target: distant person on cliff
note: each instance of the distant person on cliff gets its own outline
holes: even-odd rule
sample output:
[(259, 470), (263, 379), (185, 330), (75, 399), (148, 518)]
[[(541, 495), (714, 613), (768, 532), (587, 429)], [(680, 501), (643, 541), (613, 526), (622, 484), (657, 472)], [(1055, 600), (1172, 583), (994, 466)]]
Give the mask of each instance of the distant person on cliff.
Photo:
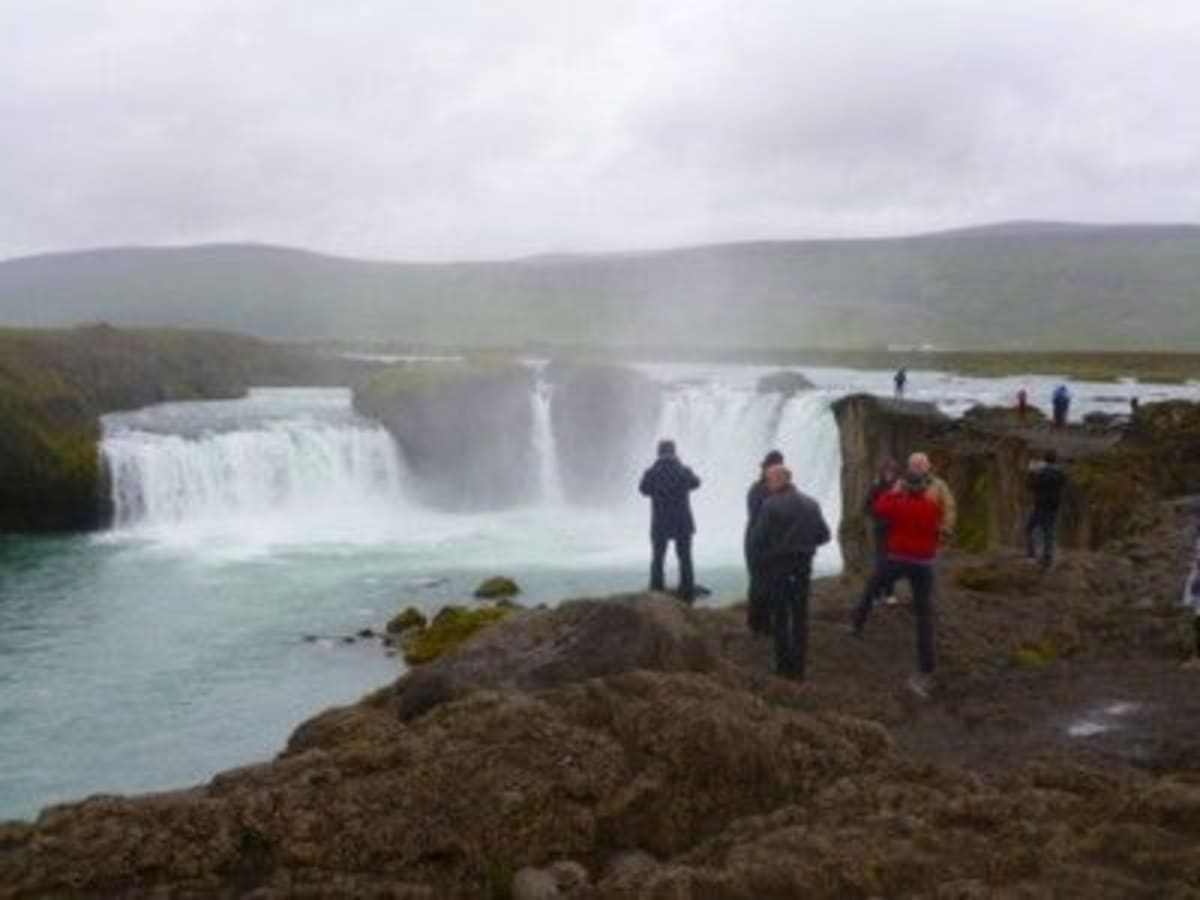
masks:
[(1071, 401), (1071, 394), (1069, 388), (1064, 384), (1060, 384), (1055, 390), (1052, 397), (1053, 424), (1056, 429), (1061, 429), (1066, 426), (1068, 420)]
[(665, 439), (658, 444), (656, 461), (642, 476), (639, 487), (640, 493), (650, 498), (652, 511), (651, 520), (652, 557), (650, 587), (652, 591), (664, 591), (664, 564), (668, 544), (674, 542), (679, 568), (678, 596), (689, 604), (696, 598), (692, 554), (692, 539), (696, 529), (690, 503), (690, 494), (702, 484), (695, 473), (678, 459), (674, 442)]
[(1022, 386), (1017, 393), (1017, 409), (1020, 422), (1024, 423), (1027, 418), (1029, 409), (1028, 396), (1028, 391)]
[(895, 398), (901, 399), (905, 396), (905, 391), (908, 378), (906, 367), (902, 367), (894, 374)]
[(766, 471), (766, 484), (769, 494), (755, 518), (748, 541), (753, 565), (765, 585), (769, 599), (775, 646), (775, 671), (782, 676), (801, 680), (805, 673), (808, 624), (808, 603), (813, 557), (819, 547), (831, 540), (831, 534), (818, 503), (798, 490), (793, 484), (791, 471), (782, 465), (773, 465)]
[(744, 551), (749, 578), (747, 620), (748, 627), (754, 634), (767, 635), (771, 633), (770, 605), (765, 583), (756, 570), (751, 552), (750, 538), (754, 524), (762, 505), (769, 495), (767, 483), (767, 473), (770, 467), (784, 464), (784, 456), (779, 450), (772, 450), (765, 455), (760, 467), (760, 476), (750, 487), (747, 493), (747, 521), (744, 539)]
[(910, 690), (922, 697), (927, 697), (932, 688), (936, 661), (933, 600), (936, 561), (943, 532), (945, 510), (928, 468), (912, 465), (910, 460), (909, 469), (893, 489), (880, 495), (872, 507), (875, 514), (887, 522), (887, 563), (883, 571), (870, 579), (852, 615), (851, 625), (854, 636), (861, 638), (874, 605), (874, 599), (884, 587), (901, 579), (907, 580), (912, 591), (917, 643), (917, 673), (909, 679)]
[[(899, 464), (894, 459), (886, 459), (880, 466), (875, 479), (868, 490), (863, 507), (864, 513), (871, 522), (872, 528), (874, 559), (873, 577), (882, 573), (887, 566), (887, 550), (886, 539), (888, 528), (888, 522), (874, 513), (874, 504), (882, 494), (892, 490), (896, 485), (901, 473)], [(873, 599), (878, 602), (885, 602), (889, 605), (894, 605), (896, 601), (892, 594), (892, 584), (881, 584), (879, 592)]]
[[(1026, 521), (1025, 534), (1028, 557), (1032, 559), (1037, 558), (1043, 566), (1048, 568), (1053, 563), (1057, 519), (1068, 477), (1060, 464), (1058, 454), (1053, 448), (1045, 452), (1042, 460), (1031, 463), (1027, 476), (1027, 485), (1033, 499), (1033, 507)], [(1037, 543), (1040, 537), (1040, 553)]]

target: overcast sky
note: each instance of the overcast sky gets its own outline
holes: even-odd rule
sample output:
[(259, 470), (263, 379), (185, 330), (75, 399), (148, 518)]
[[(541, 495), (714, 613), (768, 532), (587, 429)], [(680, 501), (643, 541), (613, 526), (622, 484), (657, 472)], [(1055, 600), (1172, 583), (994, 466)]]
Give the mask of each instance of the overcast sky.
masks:
[(1010, 218), (1047, 218), (1098, 221), (1200, 221), (1200, 2), (1183, 0), (471, 0), (0, 0), (0, 257), (97, 245), (256, 240), (355, 255), (407, 259), (505, 257), (546, 251), (631, 249), (738, 239), (898, 234)]

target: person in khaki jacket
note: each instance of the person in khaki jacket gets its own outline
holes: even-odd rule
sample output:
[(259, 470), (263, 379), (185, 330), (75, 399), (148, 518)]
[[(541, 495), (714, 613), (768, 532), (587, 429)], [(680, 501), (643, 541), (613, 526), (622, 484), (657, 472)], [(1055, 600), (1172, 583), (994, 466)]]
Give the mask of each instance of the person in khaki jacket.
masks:
[(957, 505), (952, 491), (945, 481), (932, 472), (932, 462), (925, 453), (918, 452), (912, 454), (908, 460), (910, 472), (928, 477), (929, 481), (928, 490), (942, 507), (941, 536), (943, 545), (949, 545), (955, 532), (957, 517)]

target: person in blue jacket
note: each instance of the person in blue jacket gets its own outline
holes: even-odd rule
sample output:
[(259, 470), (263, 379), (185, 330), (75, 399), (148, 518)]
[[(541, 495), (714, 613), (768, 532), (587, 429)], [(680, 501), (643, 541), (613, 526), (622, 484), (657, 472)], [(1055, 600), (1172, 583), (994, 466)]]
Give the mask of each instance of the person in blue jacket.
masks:
[(694, 472), (680, 461), (673, 441), (663, 440), (658, 445), (656, 462), (642, 475), (638, 491), (651, 500), (651, 529), (652, 555), (650, 586), (651, 591), (664, 591), (664, 563), (668, 544), (674, 543), (679, 566), (679, 581), (678, 596), (686, 602), (692, 602), (695, 597), (695, 585), (692, 555), (692, 539), (695, 532), (695, 524), (690, 503), (690, 493), (700, 487), (701, 482)]

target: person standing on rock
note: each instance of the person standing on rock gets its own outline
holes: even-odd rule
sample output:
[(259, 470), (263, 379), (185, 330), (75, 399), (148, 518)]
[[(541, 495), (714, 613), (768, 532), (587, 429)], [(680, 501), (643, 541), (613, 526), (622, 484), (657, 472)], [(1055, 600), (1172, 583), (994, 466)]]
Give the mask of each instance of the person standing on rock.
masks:
[[(871, 520), (874, 555), (873, 577), (882, 574), (887, 564), (887, 550), (886, 539), (889, 523), (875, 514), (874, 507), (876, 500), (884, 493), (891, 491), (895, 486), (900, 476), (900, 466), (894, 459), (886, 459), (880, 466), (875, 480), (869, 489), (863, 507), (864, 514)], [(897, 601), (892, 595), (893, 584), (882, 584), (875, 598), (876, 602), (885, 602), (889, 605), (894, 605)]]
[(1053, 393), (1052, 400), (1053, 424), (1056, 429), (1061, 429), (1065, 427), (1068, 421), (1071, 398), (1071, 393), (1066, 384), (1060, 384)]
[(873, 508), (875, 515), (887, 522), (887, 565), (869, 580), (851, 618), (852, 634), (861, 639), (874, 605), (874, 599), (885, 586), (902, 579), (907, 580), (911, 588), (916, 627), (917, 649), (917, 672), (909, 681), (910, 690), (926, 698), (933, 686), (932, 678), (936, 667), (933, 600), (935, 576), (934, 569), (944, 529), (944, 508), (938, 491), (933, 488), (931, 474), (926, 466), (911, 464), (925, 454), (914, 454), (907, 472), (894, 488), (878, 497)]
[(696, 529), (690, 503), (690, 493), (700, 487), (701, 482), (694, 472), (678, 459), (674, 441), (664, 440), (658, 444), (656, 461), (642, 476), (639, 486), (639, 492), (651, 500), (651, 529), (652, 555), (650, 591), (664, 591), (664, 568), (666, 551), (670, 543), (674, 542), (679, 568), (679, 598), (690, 604), (696, 598), (692, 554), (692, 539)]
[(906, 367), (902, 367), (894, 374), (895, 397), (898, 399), (903, 399), (908, 378)]
[(750, 487), (747, 493), (747, 521), (744, 538), (744, 552), (749, 578), (748, 592), (747, 625), (753, 633), (761, 635), (771, 635), (770, 606), (765, 583), (756, 570), (752, 556), (750, 542), (752, 530), (762, 505), (769, 495), (767, 484), (767, 473), (770, 467), (784, 464), (784, 456), (779, 450), (772, 450), (766, 454), (760, 466), (760, 476)]
[(808, 604), (813, 555), (832, 538), (818, 502), (797, 490), (793, 483), (791, 470), (782, 465), (772, 465), (764, 475), (769, 495), (762, 505), (751, 529), (748, 543), (753, 563), (765, 585), (770, 604), (771, 621), (775, 645), (775, 671), (782, 676), (799, 680), (805, 675), (808, 625)]
[(1029, 409), (1028, 396), (1028, 392), (1025, 387), (1021, 387), (1017, 393), (1017, 408), (1019, 420), (1022, 424), (1026, 421)]
[[(1042, 460), (1031, 463), (1027, 477), (1027, 486), (1033, 498), (1033, 507), (1026, 521), (1025, 533), (1027, 552), (1030, 559), (1038, 558), (1043, 567), (1049, 568), (1053, 561), (1057, 519), (1067, 481), (1066, 473), (1059, 464), (1059, 457), (1054, 448), (1046, 451)], [(1040, 536), (1040, 553), (1036, 542)]]

